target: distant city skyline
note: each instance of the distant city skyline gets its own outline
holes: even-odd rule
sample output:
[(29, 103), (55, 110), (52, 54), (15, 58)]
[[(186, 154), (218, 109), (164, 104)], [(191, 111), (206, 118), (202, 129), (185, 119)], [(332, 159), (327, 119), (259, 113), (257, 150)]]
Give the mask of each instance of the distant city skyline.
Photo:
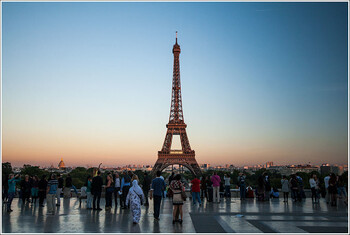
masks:
[(171, 92), (173, 57), (171, 50), (175, 40), (175, 31), (178, 31), (178, 42), (181, 47), (180, 64), (184, 119), (187, 125), (187, 133), (198, 163), (245, 165), (264, 164), (268, 161), (284, 164), (310, 163), (317, 165), (324, 163), (344, 165), (348, 163), (348, 3), (131, 3), (121, 2), (107, 3), (7, 2), (2, 4), (2, 161), (20, 165), (24, 164), (43, 165), (57, 164), (62, 156), (67, 166), (90, 165), (125, 165), (132, 164), (153, 165), (162, 146), (169, 116)]

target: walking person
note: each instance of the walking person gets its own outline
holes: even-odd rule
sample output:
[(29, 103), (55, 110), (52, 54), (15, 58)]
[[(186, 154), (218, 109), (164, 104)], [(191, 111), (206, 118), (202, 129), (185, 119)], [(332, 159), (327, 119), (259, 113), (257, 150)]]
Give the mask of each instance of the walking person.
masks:
[(139, 223), (141, 215), (141, 206), (144, 202), (145, 201), (143, 192), (141, 188), (139, 187), (137, 178), (132, 181), (132, 186), (129, 190), (126, 199), (126, 206), (129, 206), (129, 204), (132, 211), (133, 221), (134, 225), (135, 224)]
[(312, 203), (316, 203), (319, 202), (318, 197), (319, 184), (319, 180), (317, 178), (316, 174), (313, 174), (311, 178), (310, 177), (309, 182), (311, 190), (312, 196), (311, 194), (312, 202)]
[(129, 175), (132, 172), (129, 172), (129, 174), (125, 171), (123, 173), (123, 177), (121, 183), (121, 189), (120, 189), (122, 193), (122, 200), (121, 205), (122, 209), (126, 209), (126, 197), (128, 193), (130, 187), (131, 179), (130, 175)]
[(115, 204), (115, 208), (117, 208), (118, 204), (118, 199), (120, 191), (121, 185), (121, 183), (120, 178), (118, 173), (115, 173), (114, 186), (114, 196)]
[(284, 201), (282, 202), (287, 203), (288, 203), (289, 186), (289, 182), (286, 176), (287, 175), (283, 175), (282, 180), (281, 178), (281, 183), (282, 187), (281, 190), (283, 193)]
[(21, 181), (21, 180), (18, 174), (15, 176), (11, 173), (9, 176), (8, 183), (7, 181), (8, 187), (8, 193), (7, 208), (7, 212), (12, 212), (11, 205), (16, 192), (16, 183)]
[(33, 176), (31, 188), (31, 194), (32, 198), (31, 203), (35, 205), (36, 205), (36, 203), (38, 196), (39, 189), (38, 188), (39, 179), (37, 175)]
[(330, 200), (330, 195), (328, 190), (329, 184), (330, 175), (327, 175), (324, 179), (325, 188), (326, 192), (326, 196), (325, 200), (326, 198), (326, 203), (329, 204)]
[(22, 199), (22, 205), (25, 205), (26, 201), (28, 203), (30, 202), (31, 188), (31, 183), (29, 179), (29, 175), (25, 175), (25, 176), (24, 180), (21, 181), (21, 185)]
[(331, 206), (337, 206), (337, 182), (336, 177), (334, 173), (332, 173), (330, 174), (329, 185), (328, 190), (330, 195), (331, 201)]
[[(177, 174), (174, 178), (170, 185), (170, 189), (172, 190), (173, 194), (173, 224), (178, 221), (181, 225), (182, 224), (183, 218), (183, 212), (182, 207), (184, 200), (182, 194), (184, 191), (185, 190), (184, 187), (183, 183), (181, 181), (181, 175), (179, 174)], [(179, 219), (175, 216), (179, 215), (181, 219)]]
[(47, 189), (47, 214), (55, 215), (55, 199), (57, 192), (58, 182), (55, 174), (52, 174), (49, 181), (48, 180)]
[(152, 180), (151, 187), (150, 195), (150, 199), (151, 201), (153, 197), (154, 199), (153, 203), (154, 205), (154, 218), (157, 222), (160, 218), (159, 219), (160, 212), (160, 208), (162, 197), (163, 191), (166, 186), (166, 185), (163, 179), (160, 178), (161, 174), (161, 171), (157, 171), (156, 174), (156, 178)]
[(46, 175), (43, 175), (41, 178), (41, 179), (38, 184), (38, 188), (39, 190), (38, 194), (39, 198), (39, 205), (40, 207), (44, 207), (44, 199), (46, 198), (46, 194), (47, 186), (48, 183), (46, 179)]
[(70, 198), (71, 196), (72, 180), (71, 176), (69, 175), (71, 174), (68, 174), (65, 180), (65, 185), (64, 190), (65, 198)]
[(89, 175), (87, 178), (86, 186), (87, 202), (87, 209), (92, 209), (92, 201), (93, 197), (91, 192), (92, 186), (92, 177)]
[(218, 177), (217, 172), (214, 172), (213, 176), (211, 178), (213, 189), (213, 202), (216, 203), (214, 202), (220, 203), (220, 193), (219, 188), (220, 190), (220, 184), (221, 180), (219, 176)]
[(58, 174), (58, 184), (56, 198), (57, 199), (56, 202), (56, 206), (60, 206), (60, 198), (63, 188), (64, 180), (61, 174)]
[(102, 190), (103, 181), (101, 175), (100, 177), (101, 173), (102, 172), (98, 171), (96, 176), (92, 179), (92, 184), (91, 189), (93, 196), (93, 210), (102, 210), (100, 207), (100, 201)]
[(240, 190), (240, 200), (245, 200), (246, 189), (246, 185), (245, 183), (246, 177), (244, 173), (239, 173), (238, 180), (237, 178)]
[(108, 174), (107, 177), (107, 179), (105, 191), (106, 192), (105, 197), (106, 202), (105, 206), (105, 210), (110, 210), (112, 206), (112, 196), (114, 191), (113, 178), (111, 174)]
[(145, 204), (143, 205), (148, 206), (149, 206), (148, 196), (150, 188), (151, 183), (151, 179), (146, 171), (144, 174), (144, 181), (142, 185), (142, 187), (145, 199)]
[[(224, 177), (224, 181), (225, 193), (225, 197), (227, 198), (231, 198), (231, 179), (229, 175), (227, 174), (225, 174)], [(244, 193), (245, 191), (245, 190), (244, 188)], [(243, 186), (245, 187), (245, 185)]]
[(199, 206), (201, 206), (200, 191), (200, 185), (201, 181), (195, 176), (193, 180), (191, 181), (192, 187), (192, 195), (193, 205), (197, 204), (196, 203), (197, 200), (199, 204)]

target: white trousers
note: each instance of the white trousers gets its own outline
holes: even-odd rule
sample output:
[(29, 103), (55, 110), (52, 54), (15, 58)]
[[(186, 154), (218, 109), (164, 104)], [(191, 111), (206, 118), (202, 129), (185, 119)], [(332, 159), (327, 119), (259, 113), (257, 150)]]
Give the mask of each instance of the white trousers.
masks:
[(60, 197), (62, 190), (62, 188), (57, 188), (56, 199), (57, 197), (57, 204), (60, 205)]
[(220, 195), (219, 188), (220, 188), (218, 185), (217, 187), (213, 187), (213, 202), (220, 202)]

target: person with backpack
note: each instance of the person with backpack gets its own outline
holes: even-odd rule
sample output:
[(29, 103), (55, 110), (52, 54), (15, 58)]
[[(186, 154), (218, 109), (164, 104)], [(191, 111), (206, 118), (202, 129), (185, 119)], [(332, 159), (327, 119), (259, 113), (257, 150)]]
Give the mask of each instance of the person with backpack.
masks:
[(129, 204), (132, 211), (133, 221), (134, 225), (135, 224), (139, 223), (141, 215), (141, 206), (144, 202), (145, 200), (143, 192), (141, 188), (138, 184), (138, 180), (136, 179), (132, 181), (132, 186), (128, 191), (128, 193), (126, 199), (126, 206), (129, 206)]
[(295, 174), (293, 174), (291, 175), (290, 184), (292, 196), (293, 201), (296, 202), (298, 199), (299, 201), (299, 186), (298, 181)]
[(304, 189), (304, 185), (302, 177), (297, 173), (296, 176), (298, 182), (299, 192), (299, 201), (302, 201), (303, 198), (307, 198), (306, 197)]
[(121, 207), (122, 209), (126, 209), (126, 199), (128, 192), (130, 188), (131, 179), (130, 175), (128, 175), (132, 172), (129, 172), (129, 174), (125, 171), (123, 173), (123, 177), (121, 181), (121, 186), (120, 191), (122, 192), (122, 196)]
[(143, 205), (148, 206), (149, 206), (148, 196), (150, 188), (151, 183), (151, 179), (146, 171), (144, 174), (144, 180), (142, 186), (143, 191), (145, 198), (145, 204)]
[(46, 175), (43, 175), (41, 178), (41, 179), (38, 184), (38, 188), (39, 190), (38, 194), (39, 198), (39, 205), (40, 207), (44, 207), (44, 199), (46, 198), (46, 194), (47, 186), (48, 183), (46, 179)]

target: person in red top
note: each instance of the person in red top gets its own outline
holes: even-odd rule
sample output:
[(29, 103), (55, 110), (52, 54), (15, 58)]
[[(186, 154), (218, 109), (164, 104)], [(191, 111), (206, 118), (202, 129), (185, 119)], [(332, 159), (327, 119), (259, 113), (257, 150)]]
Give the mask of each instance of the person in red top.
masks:
[(191, 181), (192, 187), (192, 197), (193, 205), (197, 204), (196, 203), (196, 199), (198, 201), (199, 205), (200, 206), (201, 206), (200, 191), (200, 185), (201, 181), (195, 176), (195, 178)]

